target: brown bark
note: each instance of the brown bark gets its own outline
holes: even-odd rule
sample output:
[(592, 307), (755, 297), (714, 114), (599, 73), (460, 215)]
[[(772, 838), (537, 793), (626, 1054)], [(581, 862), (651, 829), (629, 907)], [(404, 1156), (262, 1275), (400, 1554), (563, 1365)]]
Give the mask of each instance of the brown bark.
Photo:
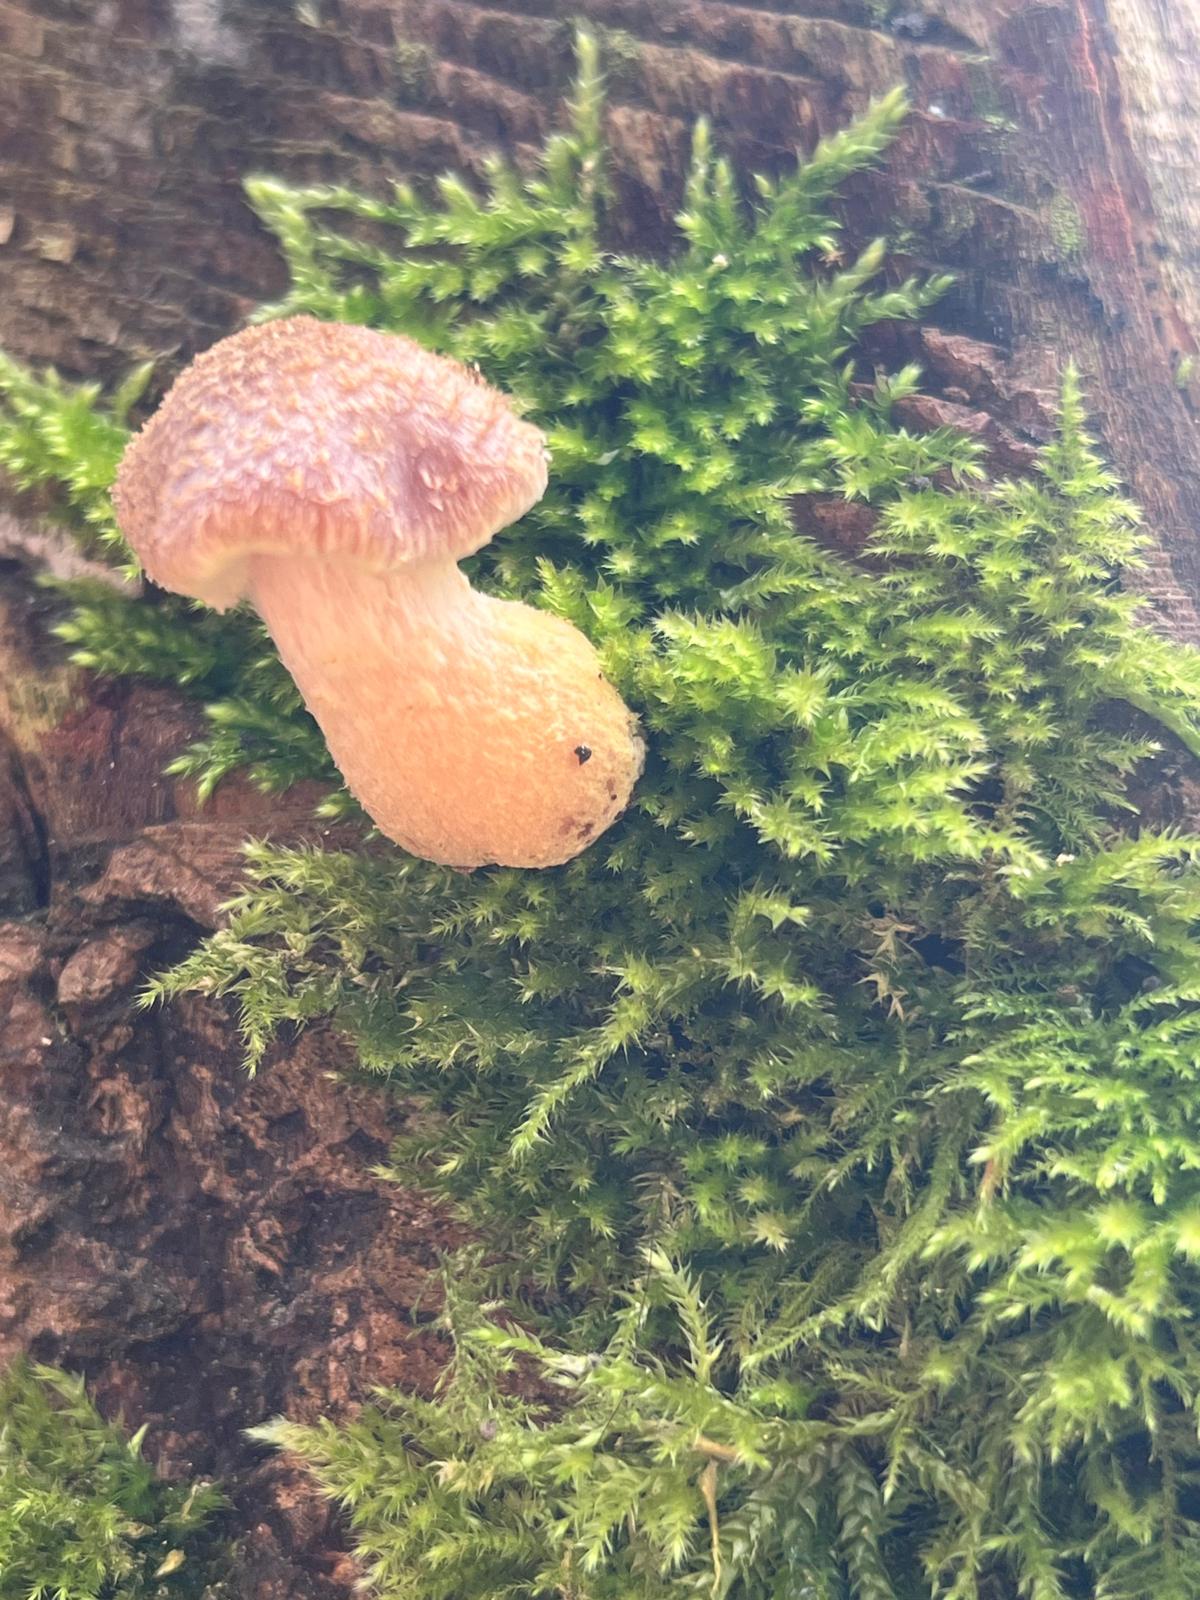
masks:
[(189, 791), (160, 777), (166, 759), (198, 730), (171, 692), (143, 685), (89, 683), (64, 668), (45, 638), (48, 607), (15, 562), (0, 564), (0, 676), (8, 709), (0, 751), (0, 819), (6, 896), (0, 926), (0, 1363), (21, 1351), (88, 1372), (104, 1410), (150, 1423), (149, 1449), (167, 1473), (221, 1477), (231, 1489), (244, 1546), (236, 1594), (277, 1600), (342, 1594), (352, 1576), (312, 1488), (241, 1438), (244, 1427), (280, 1412), (311, 1419), (344, 1409), (377, 1382), (430, 1387), (445, 1354), (428, 1325), (436, 1304), (430, 1272), (453, 1233), (423, 1197), (371, 1177), (399, 1124), (395, 1102), (370, 1088), (334, 1083), (330, 1070), (346, 1065), (335, 1040), (318, 1030), (280, 1048), (254, 1081), (244, 1075), (228, 1007), (191, 1000), (148, 1015), (130, 1006), (140, 982), (218, 924), (220, 904), (236, 887), (242, 839), (272, 831), (314, 836), (311, 794), (294, 793), (283, 806), (232, 784), (199, 816)]
[[(924, 331), (898, 330), (880, 355), (922, 359), (931, 396), (911, 408), (914, 427), (952, 420), (982, 435), (1003, 467), (1019, 469), (1044, 434), (1062, 361), (1078, 360), (1106, 448), (1144, 506), (1159, 544), (1145, 582), (1169, 627), (1200, 640), (1200, 456), (1189, 367), (1200, 323), (1194, 124), (1190, 104), (1200, 33), (1181, 0), (770, 0), (494, 0), (0, 0), (0, 346), (23, 359), (110, 380), (147, 355), (162, 357), (162, 377), (283, 286), (278, 257), (241, 197), (241, 178), (256, 170), (383, 191), (393, 176), (477, 168), (496, 144), (527, 160), (552, 124), (573, 63), (567, 10), (602, 26), (611, 70), (609, 125), (620, 197), (617, 231), (643, 246), (668, 244), (691, 120), (704, 113), (742, 169), (777, 170), (896, 81), (908, 84), (915, 113), (883, 171), (855, 183), (844, 207), (852, 241), (862, 241), (889, 215), (904, 232), (908, 267), (952, 269), (958, 281)], [(298, 1416), (344, 1412), (372, 1382), (428, 1382), (440, 1351), (408, 1318), (442, 1230), (423, 1200), (367, 1177), (396, 1112), (370, 1089), (335, 1088), (323, 1075), (338, 1047), (322, 1034), (281, 1048), (260, 1080), (244, 1079), (227, 1011), (199, 1002), (134, 1017), (127, 1002), (138, 979), (214, 924), (245, 832), (307, 825), (304, 795), (281, 807), (231, 786), (203, 816), (160, 769), (186, 739), (190, 715), (167, 690), (96, 682), (65, 671), (19, 562), (0, 567), (0, 989), (0, 1342), (89, 1370), (105, 1403), (152, 1421), (151, 1447), (169, 1470), (224, 1471), (234, 1483), (250, 1550), (245, 1594), (335, 1594), (348, 1578), (312, 1499), (241, 1443), (237, 1429), (279, 1408)], [(852, 545), (860, 530), (844, 517), (829, 534)]]

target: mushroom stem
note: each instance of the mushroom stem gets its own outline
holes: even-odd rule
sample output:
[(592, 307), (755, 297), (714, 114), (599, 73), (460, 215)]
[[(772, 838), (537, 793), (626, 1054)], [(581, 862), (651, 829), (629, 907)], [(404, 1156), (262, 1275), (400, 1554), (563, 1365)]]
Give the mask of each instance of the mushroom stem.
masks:
[(350, 561), (290, 555), (254, 555), (248, 560), (249, 591), (349, 787), (383, 832), (414, 854), (463, 869), (490, 863), (538, 868), (569, 860), (609, 826), (625, 807), (641, 766), (642, 748), (626, 706), (605, 682), (596, 650), (573, 627), (545, 612), (478, 593), (452, 560), (426, 560), (384, 572)]

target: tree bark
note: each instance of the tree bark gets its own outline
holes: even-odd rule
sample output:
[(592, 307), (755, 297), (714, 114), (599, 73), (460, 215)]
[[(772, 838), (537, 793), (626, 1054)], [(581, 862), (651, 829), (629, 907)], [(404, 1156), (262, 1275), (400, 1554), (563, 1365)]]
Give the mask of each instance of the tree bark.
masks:
[[(190, 714), (168, 690), (96, 681), (67, 670), (45, 631), (48, 607), (16, 557), (0, 564), (0, 1018), (0, 1327), (0, 1355), (23, 1348), (89, 1372), (106, 1407), (152, 1421), (149, 1446), (168, 1471), (222, 1472), (233, 1485), (248, 1564), (239, 1594), (334, 1596), (353, 1577), (311, 1495), (242, 1442), (238, 1430), (274, 1411), (344, 1414), (373, 1382), (428, 1383), (442, 1354), (413, 1311), (444, 1228), (425, 1201), (367, 1176), (399, 1113), (384, 1096), (327, 1081), (338, 1042), (318, 1032), (280, 1048), (259, 1080), (246, 1080), (226, 1009), (193, 1001), (161, 1015), (130, 1015), (136, 982), (214, 924), (237, 879), (237, 844), (247, 833), (310, 827), (306, 795), (270, 804), (231, 784), (203, 814), (161, 768), (187, 738)], [(1076, 359), (1107, 452), (1144, 507), (1156, 542), (1143, 582), (1167, 629), (1200, 643), (1200, 369), (1191, 375), (1200, 327), (1200, 138), (1189, 100), (1200, 64), (1200, 24), (1182, 0), (757, 0), (577, 0), (569, 9), (600, 27), (610, 69), (609, 129), (620, 200), (616, 232), (641, 248), (669, 246), (691, 123), (703, 113), (742, 171), (776, 171), (898, 81), (908, 85), (914, 113), (885, 166), (854, 183), (843, 204), (851, 243), (863, 242), (889, 217), (904, 239), (896, 270), (952, 270), (957, 282), (925, 328), (895, 330), (877, 346), (881, 359), (919, 358), (929, 394), (910, 408), (914, 427), (952, 421), (981, 435), (1002, 465), (1020, 469), (1047, 431), (1062, 363)], [(555, 120), (572, 68), (572, 29), (551, 0), (0, 0), (0, 346), (21, 359), (111, 381), (148, 356), (160, 358), (159, 390), (178, 366), (283, 287), (281, 262), (242, 197), (241, 180), (254, 171), (384, 193), (391, 178), (455, 168), (471, 174), (497, 145), (528, 161)]]

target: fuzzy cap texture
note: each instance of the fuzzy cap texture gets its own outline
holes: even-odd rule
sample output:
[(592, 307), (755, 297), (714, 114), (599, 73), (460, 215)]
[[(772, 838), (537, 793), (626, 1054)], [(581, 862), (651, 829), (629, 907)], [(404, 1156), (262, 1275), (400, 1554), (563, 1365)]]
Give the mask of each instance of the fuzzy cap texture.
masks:
[(430, 352), (407, 337), (299, 316), (250, 328), (221, 341), (196, 359), (171, 388), (157, 412), (126, 449), (113, 495), (121, 529), (153, 581), (222, 609), (244, 597), (249, 556), (292, 554), (351, 560), (371, 570), (386, 571), (425, 559), (463, 559), (539, 501), (547, 482), (547, 453), (541, 431), (516, 417), (506, 396), (491, 388), (469, 367)]

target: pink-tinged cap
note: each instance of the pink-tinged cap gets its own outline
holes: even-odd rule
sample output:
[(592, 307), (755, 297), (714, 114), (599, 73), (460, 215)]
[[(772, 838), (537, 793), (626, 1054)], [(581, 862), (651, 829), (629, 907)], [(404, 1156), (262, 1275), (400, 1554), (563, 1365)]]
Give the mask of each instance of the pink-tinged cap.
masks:
[(407, 337), (297, 316), (251, 328), (223, 340), (202, 355), (177, 379), (157, 412), (125, 450), (114, 492), (119, 525), (153, 581), (223, 609), (245, 594), (248, 558), (255, 555), (319, 555), (382, 572), (427, 559), (462, 559), (528, 510), (545, 492), (548, 456), (540, 430), (516, 416), (507, 398), (462, 364), (432, 353)]

